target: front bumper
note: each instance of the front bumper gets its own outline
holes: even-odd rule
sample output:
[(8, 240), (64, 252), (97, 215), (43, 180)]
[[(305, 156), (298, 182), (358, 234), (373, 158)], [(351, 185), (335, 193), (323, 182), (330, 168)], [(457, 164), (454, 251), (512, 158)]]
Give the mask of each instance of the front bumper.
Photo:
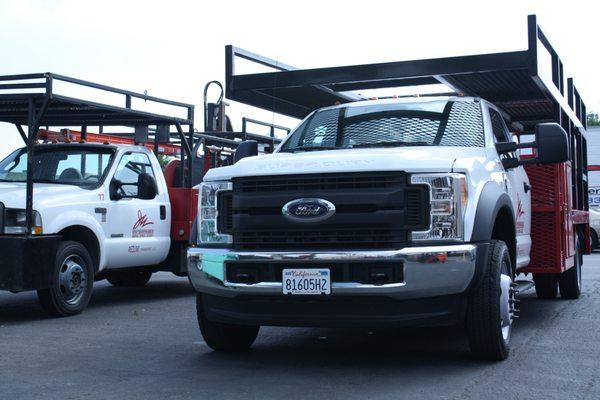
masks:
[(57, 248), (61, 238), (57, 235), (31, 236), (10, 235), (0, 235), (0, 290), (7, 290), (15, 292), (48, 288), (52, 283)]
[[(236, 252), (226, 249), (190, 248), (188, 252), (188, 272), (190, 281), (197, 292), (201, 294), (201, 304), (210, 319), (231, 323), (266, 325), (301, 326), (386, 326), (446, 324), (457, 320), (464, 309), (464, 294), (475, 279), (478, 262), (486, 254), (486, 244), (451, 245), (407, 248), (389, 251), (362, 251), (305, 253), (301, 252)], [(307, 267), (312, 266), (325, 267), (328, 262), (341, 261), (397, 261), (399, 268), (403, 268), (403, 282), (379, 285), (346, 282), (332, 282), (331, 296), (283, 296), (281, 282), (262, 282), (254, 284), (245, 284), (226, 282), (226, 262), (242, 262), (254, 262), (264, 264), (282, 262), (292, 263)]]
[(188, 271), (191, 282), (197, 292), (227, 297), (235, 297), (241, 295), (282, 295), (282, 282), (262, 282), (254, 284), (231, 283), (226, 281), (225, 263), (238, 261), (262, 263), (277, 262), (293, 262), (299, 265), (325, 267), (329, 261), (397, 261), (399, 266), (404, 270), (404, 282), (378, 285), (343, 282), (332, 282), (332, 296), (384, 296), (399, 300), (449, 295), (464, 292), (472, 280), (475, 273), (478, 244), (457, 245), (405, 248), (400, 250), (382, 251), (318, 252), (313, 253), (291, 252), (235, 252), (225, 249), (192, 248), (188, 249)]

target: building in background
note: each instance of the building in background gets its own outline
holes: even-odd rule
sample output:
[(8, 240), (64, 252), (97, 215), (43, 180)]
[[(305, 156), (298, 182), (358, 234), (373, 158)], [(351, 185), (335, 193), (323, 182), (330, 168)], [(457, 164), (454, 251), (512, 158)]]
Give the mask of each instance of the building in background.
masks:
[(600, 208), (600, 126), (588, 126), (587, 131), (588, 161), (588, 177), (589, 181), (588, 183), (589, 203), (590, 207)]

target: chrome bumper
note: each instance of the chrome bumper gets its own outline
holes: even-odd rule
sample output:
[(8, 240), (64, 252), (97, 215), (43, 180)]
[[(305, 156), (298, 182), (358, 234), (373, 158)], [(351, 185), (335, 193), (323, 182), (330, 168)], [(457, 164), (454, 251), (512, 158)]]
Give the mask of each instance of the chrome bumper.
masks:
[(295, 252), (237, 252), (227, 249), (189, 248), (187, 254), (189, 279), (197, 292), (228, 297), (235, 297), (239, 295), (282, 295), (282, 282), (265, 282), (254, 284), (243, 284), (226, 282), (225, 263), (239, 261), (265, 263), (287, 261), (294, 261), (309, 266), (312, 261), (322, 267), (329, 261), (397, 261), (404, 268), (404, 282), (380, 285), (332, 282), (332, 295), (355, 296), (385, 296), (397, 299), (413, 299), (455, 294), (464, 292), (471, 282), (475, 273), (477, 253), (477, 245), (470, 244), (405, 248), (400, 250), (382, 251), (317, 252), (313, 253)]

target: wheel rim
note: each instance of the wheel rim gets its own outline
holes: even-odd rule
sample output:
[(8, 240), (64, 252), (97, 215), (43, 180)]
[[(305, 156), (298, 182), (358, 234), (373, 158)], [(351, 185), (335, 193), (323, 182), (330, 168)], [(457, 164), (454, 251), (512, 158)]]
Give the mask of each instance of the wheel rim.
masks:
[(59, 271), (59, 291), (63, 299), (67, 304), (76, 305), (83, 297), (87, 288), (87, 282), (88, 278), (85, 270), (82, 266), (84, 264), (80, 257), (75, 255), (71, 255), (64, 260)]
[(506, 273), (508, 269), (508, 265), (504, 262), (502, 266), (502, 272), (500, 276), (500, 285), (501, 293), (499, 297), (500, 307), (500, 325), (503, 339), (507, 344), (509, 341), (513, 322), (515, 314), (515, 291), (513, 288), (513, 282), (511, 276)]

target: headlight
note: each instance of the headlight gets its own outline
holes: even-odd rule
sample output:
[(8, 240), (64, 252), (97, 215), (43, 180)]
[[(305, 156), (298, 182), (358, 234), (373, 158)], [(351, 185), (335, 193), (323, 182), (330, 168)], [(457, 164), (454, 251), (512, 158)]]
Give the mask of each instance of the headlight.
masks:
[[(27, 230), (27, 226), (26, 211), (22, 209), (6, 209), (4, 217), (4, 234), (25, 234)], [(37, 211), (33, 211), (33, 219), (32, 234), (37, 235), (42, 234), (43, 232), (41, 215)]]
[(448, 174), (417, 174), (411, 176), (411, 184), (424, 184), (428, 186), (430, 191), (430, 204), (431, 222), (429, 230), (420, 232), (412, 232), (412, 241), (435, 240), (464, 240), (463, 224), (464, 212), (468, 199), (468, 194), (465, 174), (450, 173)]
[(199, 244), (227, 244), (232, 243), (232, 235), (224, 234), (219, 233), (217, 223), (218, 211), (217, 198), (220, 192), (232, 190), (232, 182), (216, 181), (214, 182), (203, 182), (200, 186), (199, 218), (199, 230), (198, 234), (199, 240)]

